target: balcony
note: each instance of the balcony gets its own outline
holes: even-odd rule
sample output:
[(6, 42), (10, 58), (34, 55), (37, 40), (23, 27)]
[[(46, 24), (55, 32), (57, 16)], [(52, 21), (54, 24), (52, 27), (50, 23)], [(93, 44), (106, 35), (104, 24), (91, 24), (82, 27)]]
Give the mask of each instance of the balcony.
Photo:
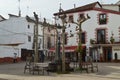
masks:
[(90, 39), (90, 43), (93, 44), (116, 44), (120, 43), (120, 38), (119, 37), (115, 37), (113, 38), (109, 37), (108, 40), (104, 40), (98, 41), (94, 39)]

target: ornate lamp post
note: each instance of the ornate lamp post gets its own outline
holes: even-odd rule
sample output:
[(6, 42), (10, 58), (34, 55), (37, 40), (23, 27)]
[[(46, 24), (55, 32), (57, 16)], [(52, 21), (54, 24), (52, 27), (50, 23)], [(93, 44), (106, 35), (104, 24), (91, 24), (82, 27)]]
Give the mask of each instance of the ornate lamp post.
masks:
[[(61, 45), (60, 40), (60, 35), (58, 31), (58, 29), (61, 29), (63, 27), (59, 25), (58, 26), (55, 22), (55, 25), (54, 25), (47, 23), (45, 18), (44, 17), (44, 22), (40, 24), (47, 27), (50, 27), (51, 26), (54, 30), (55, 28), (56, 34), (54, 35), (51, 34), (51, 36), (55, 36), (56, 37), (56, 41), (55, 50), (56, 48), (55, 53), (56, 51), (55, 60), (59, 61), (58, 62), (58, 69), (57, 67), (58, 71), (62, 71), (59, 69), (61, 69), (60, 65), (61, 67), (60, 63), (61, 59), (60, 54), (60, 43)], [(55, 18), (54, 18), (55, 20), (57, 19)]]
[[(66, 18), (67, 17), (65, 13), (63, 13), (64, 11), (61, 7), (61, 3), (60, 6), (58, 17), (61, 19), (62, 23), (62, 72), (65, 72), (66, 68), (65, 70), (65, 49), (64, 51), (65, 46), (64, 48), (65, 42), (65, 24), (67, 23)], [(64, 14), (61, 14), (62, 13)]]

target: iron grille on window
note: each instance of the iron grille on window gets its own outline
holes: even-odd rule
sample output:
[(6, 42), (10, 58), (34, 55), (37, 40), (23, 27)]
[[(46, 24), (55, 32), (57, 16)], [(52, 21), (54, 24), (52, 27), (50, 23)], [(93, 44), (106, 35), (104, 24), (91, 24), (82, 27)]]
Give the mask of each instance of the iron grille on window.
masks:
[(105, 44), (105, 30), (103, 29), (99, 29), (101, 30), (97, 30), (97, 43), (100, 44)]

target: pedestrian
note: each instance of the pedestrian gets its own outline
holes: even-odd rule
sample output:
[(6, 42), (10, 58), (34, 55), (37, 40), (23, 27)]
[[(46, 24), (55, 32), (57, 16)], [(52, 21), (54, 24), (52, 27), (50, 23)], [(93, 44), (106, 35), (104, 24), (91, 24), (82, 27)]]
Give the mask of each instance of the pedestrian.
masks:
[(17, 61), (17, 53), (14, 53), (13, 62), (14, 63), (18, 62)]

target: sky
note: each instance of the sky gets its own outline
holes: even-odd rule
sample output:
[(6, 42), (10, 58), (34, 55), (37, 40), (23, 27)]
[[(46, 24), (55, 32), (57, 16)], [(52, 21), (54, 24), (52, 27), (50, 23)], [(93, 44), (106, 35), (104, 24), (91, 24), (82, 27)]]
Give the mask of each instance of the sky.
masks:
[(18, 0), (0, 0), (0, 15), (1, 15), (6, 18), (8, 18), (8, 14), (13, 14), (18, 15), (19, 8), (19, 4), (20, 6), (21, 12), (23, 17), (27, 15), (28, 15), (32, 17), (33, 16), (33, 12), (36, 12), (40, 18), (41, 17), (44, 18), (44, 17), (51, 20), (52, 18), (53, 20), (53, 14), (57, 12), (58, 12), (60, 5), (61, 2), (62, 6), (61, 4), (62, 8), (62, 9), (66, 10), (69, 9), (74, 8), (74, 3), (76, 6), (77, 7), (88, 4), (94, 2), (99, 1), (101, 3), (108, 4), (112, 4), (117, 2), (118, 1), (120, 0), (21, 0), (20, 1), (20, 5), (18, 1), (20, 0)]

